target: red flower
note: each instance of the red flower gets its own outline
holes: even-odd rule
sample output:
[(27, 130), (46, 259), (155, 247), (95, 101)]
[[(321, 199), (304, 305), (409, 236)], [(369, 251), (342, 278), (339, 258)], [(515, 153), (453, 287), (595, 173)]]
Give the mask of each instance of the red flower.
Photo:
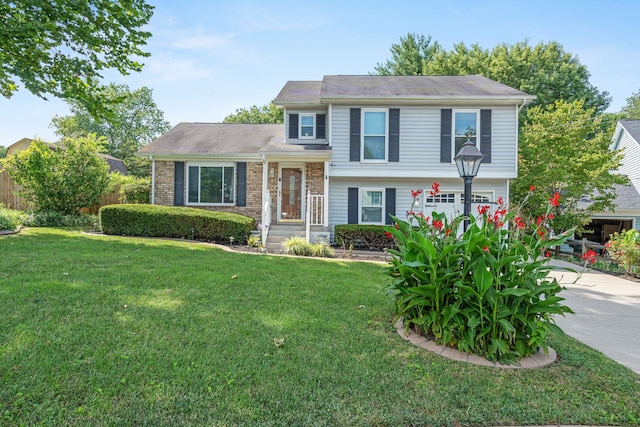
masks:
[(385, 236), (390, 239), (392, 238), (392, 234), (388, 231), (385, 231)]
[(483, 249), (485, 252), (489, 253), (489, 249), (488, 246), (484, 246)]
[(397, 223), (395, 223), (394, 226), (396, 229), (399, 229), (399, 227)]
[(530, 190), (530, 192), (534, 192), (534, 191), (536, 187), (533, 185), (531, 185), (530, 188), (529, 192)]
[(553, 213), (549, 213), (547, 216), (547, 219), (552, 219), (554, 218), (554, 214)]
[(552, 206), (556, 207), (560, 206), (559, 201), (560, 196), (558, 192), (555, 192), (553, 197), (549, 199), (550, 202)]
[(514, 221), (515, 221), (516, 226), (521, 229), (526, 227), (526, 225), (520, 216), (519, 216), (517, 217), (516, 217)]
[(416, 216), (424, 219), (425, 217), (423, 213), (424, 212), (419, 212)]
[(443, 222), (439, 220), (434, 220), (433, 223), (434, 228), (441, 230), (443, 227)]
[(416, 198), (421, 194), (422, 194), (422, 190), (411, 190), (412, 197), (415, 199)]
[(548, 258), (549, 257), (551, 256), (551, 252), (550, 251), (546, 251), (544, 255), (544, 256)]
[(597, 254), (596, 252), (590, 249), (589, 251), (582, 255), (582, 259), (591, 264), (595, 263)]
[(432, 185), (430, 193), (431, 196), (434, 197), (438, 195), (440, 191), (439, 184), (436, 182), (435, 181)]
[(451, 229), (446, 229), (445, 234), (447, 236), (451, 233)]
[(497, 203), (499, 207), (502, 207), (504, 203), (503, 197), (501, 195), (499, 198), (498, 196)]
[(490, 207), (489, 205), (485, 205), (481, 206), (479, 205), (477, 208), (478, 212), (480, 215), (484, 215), (488, 211)]
[(544, 217), (538, 216), (536, 222), (536, 223), (539, 227), (542, 223), (544, 219)]

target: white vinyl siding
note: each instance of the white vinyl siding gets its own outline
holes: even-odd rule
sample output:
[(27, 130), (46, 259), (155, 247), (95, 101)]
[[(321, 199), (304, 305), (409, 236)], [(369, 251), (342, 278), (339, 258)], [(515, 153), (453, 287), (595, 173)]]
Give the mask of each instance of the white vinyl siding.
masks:
[(618, 171), (619, 174), (627, 175), (636, 188), (640, 190), (640, 141), (635, 141), (624, 129), (618, 147), (623, 150), (624, 158), (623, 156), (622, 164)]
[[(332, 177), (346, 176), (355, 177), (449, 178), (459, 177), (454, 163), (440, 163), (440, 110), (449, 106), (431, 106), (427, 107), (415, 106), (407, 107), (399, 106), (400, 114), (399, 162), (387, 163), (366, 163), (350, 161), (350, 106), (333, 105), (331, 110), (332, 162), (330, 173)], [(476, 109), (492, 109), (492, 162), (480, 166), (479, 178), (517, 178), (517, 114), (516, 107), (494, 107), (487, 105)]]
[[(359, 196), (363, 189), (376, 189), (395, 188), (396, 197), (395, 204), (395, 211), (398, 218), (406, 220), (406, 212), (411, 209), (413, 200), (411, 190), (423, 189), (423, 193), (419, 197), (417, 205), (413, 207), (415, 213), (419, 212), (424, 208), (424, 214), (431, 216), (434, 206), (425, 206), (425, 197), (429, 198), (430, 185), (435, 181), (440, 184), (441, 194), (453, 193), (456, 203), (445, 204), (436, 203), (436, 211), (444, 212), (450, 216), (456, 213), (461, 214), (463, 210), (462, 197), (464, 185), (461, 179), (423, 179), (349, 178), (331, 178), (330, 183), (329, 218), (332, 231), (334, 226), (348, 223), (348, 188), (359, 188)], [(508, 200), (508, 185), (506, 179), (480, 179), (476, 178), (473, 183), (472, 193), (490, 198), (491, 202), (495, 202), (501, 195), (507, 204)], [(476, 215), (478, 203), (472, 203), (472, 214)], [(496, 208), (494, 204), (489, 203), (492, 209)]]

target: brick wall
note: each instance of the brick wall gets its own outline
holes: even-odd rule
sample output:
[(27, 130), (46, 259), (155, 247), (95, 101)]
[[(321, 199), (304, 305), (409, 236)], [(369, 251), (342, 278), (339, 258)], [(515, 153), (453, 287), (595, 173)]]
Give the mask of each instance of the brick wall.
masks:
[(306, 163), (306, 182), (307, 190), (311, 192), (312, 195), (324, 195), (324, 163)]
[(155, 204), (160, 205), (165, 205), (170, 206), (174, 204), (174, 182), (175, 166), (173, 161), (155, 161)]

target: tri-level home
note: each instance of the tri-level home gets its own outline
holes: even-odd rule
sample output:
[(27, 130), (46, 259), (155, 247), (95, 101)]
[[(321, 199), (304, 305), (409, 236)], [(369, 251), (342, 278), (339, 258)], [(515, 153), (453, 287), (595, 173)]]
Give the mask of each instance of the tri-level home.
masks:
[[(473, 204), (491, 204), (499, 197), (508, 200), (510, 180), (517, 177), (518, 129), (519, 111), (535, 97), (481, 76), (353, 76), (331, 75), (317, 81), (288, 81), (273, 102), (284, 109), (284, 124), (181, 123), (141, 150), (139, 154), (152, 160), (152, 203), (233, 211), (253, 216), (262, 225), (263, 237), (283, 225), (298, 226), (312, 240), (329, 239), (335, 225), (343, 224), (390, 224), (392, 215), (404, 218), (413, 203), (412, 190), (424, 190), (418, 204), (412, 209), (429, 215), (434, 208), (452, 215), (462, 212), (463, 184), (453, 160), (464, 142), (471, 140), (485, 156), (473, 186)], [(434, 198), (428, 194), (434, 181), (440, 184), (440, 194)]]

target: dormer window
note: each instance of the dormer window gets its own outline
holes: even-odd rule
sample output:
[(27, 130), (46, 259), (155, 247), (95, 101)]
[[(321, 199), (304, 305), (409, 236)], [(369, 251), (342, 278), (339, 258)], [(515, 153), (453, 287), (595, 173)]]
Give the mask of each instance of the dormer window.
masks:
[(315, 139), (315, 114), (300, 114), (299, 119), (299, 139)]

